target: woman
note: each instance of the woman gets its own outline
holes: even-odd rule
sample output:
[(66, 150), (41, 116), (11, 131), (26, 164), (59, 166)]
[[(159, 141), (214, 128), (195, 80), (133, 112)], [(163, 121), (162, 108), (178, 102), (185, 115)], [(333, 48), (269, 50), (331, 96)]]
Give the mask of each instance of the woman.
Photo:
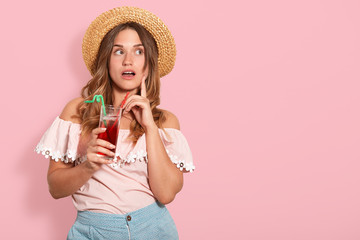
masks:
[[(77, 218), (68, 235), (68, 239), (178, 239), (176, 227), (164, 204), (170, 203), (183, 186), (183, 172), (194, 171), (191, 152), (185, 138), (180, 131), (177, 117), (168, 111), (157, 108), (159, 101), (160, 78), (170, 72), (174, 65), (176, 52), (173, 37), (163, 22), (153, 14), (145, 10), (132, 7), (119, 7), (103, 13), (91, 23), (84, 37), (83, 44), (83, 55), (85, 63), (93, 77), (82, 90), (82, 96), (69, 102), (44, 135), (35, 150), (50, 158), (48, 174), (49, 191), (54, 198), (72, 196), (74, 204), (78, 212)], [(119, 106), (128, 94), (121, 119), (117, 147), (97, 136), (106, 130), (98, 127), (100, 108), (99, 104), (83, 102), (99, 94), (103, 96), (105, 104)], [(108, 157), (101, 156), (99, 152)]]

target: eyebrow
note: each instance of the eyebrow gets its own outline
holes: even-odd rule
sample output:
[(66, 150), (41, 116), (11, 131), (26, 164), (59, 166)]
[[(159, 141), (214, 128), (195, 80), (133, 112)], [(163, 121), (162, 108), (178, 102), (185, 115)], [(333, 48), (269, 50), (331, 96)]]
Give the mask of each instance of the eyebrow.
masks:
[[(113, 47), (123, 47), (123, 45), (119, 44), (114, 44)], [(133, 45), (133, 47), (137, 47), (142, 46), (144, 45), (140, 43), (141, 44), (137, 44)]]

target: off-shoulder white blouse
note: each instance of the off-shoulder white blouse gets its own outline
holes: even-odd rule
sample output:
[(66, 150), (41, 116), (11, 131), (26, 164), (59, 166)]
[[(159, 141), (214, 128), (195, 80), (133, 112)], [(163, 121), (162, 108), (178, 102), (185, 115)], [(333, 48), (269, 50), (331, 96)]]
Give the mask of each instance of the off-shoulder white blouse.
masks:
[[(116, 149), (115, 163), (107, 165), (103, 164), (101, 168), (77, 191), (72, 195), (73, 203), (77, 210), (119, 214), (124, 214), (144, 207), (156, 201), (153, 194), (150, 189), (148, 181), (146, 143), (145, 135), (142, 135), (135, 144), (128, 140), (129, 130), (120, 129)], [(81, 131), (80, 124), (73, 123), (56, 117), (53, 123), (44, 134), (35, 149), (36, 152), (42, 154), (47, 158), (53, 159), (54, 161), (73, 162), (77, 165), (83, 161), (86, 161), (85, 148), (80, 142), (80, 135)], [(179, 130), (171, 128), (165, 128), (166, 134), (163, 130), (159, 129), (160, 136), (171, 161), (182, 171), (194, 171), (195, 167), (193, 163), (192, 154), (186, 139)]]

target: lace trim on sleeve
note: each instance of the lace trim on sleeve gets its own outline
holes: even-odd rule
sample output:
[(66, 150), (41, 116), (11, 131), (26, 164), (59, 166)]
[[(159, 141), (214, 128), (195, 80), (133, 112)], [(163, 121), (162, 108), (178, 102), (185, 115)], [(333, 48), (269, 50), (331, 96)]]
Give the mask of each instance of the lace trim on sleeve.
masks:
[(187, 171), (192, 172), (196, 169), (195, 168), (194, 164), (190, 162), (188, 163), (181, 159), (177, 159), (179, 158), (175, 155), (169, 154), (169, 152), (170, 151), (166, 150), (168, 154), (171, 161), (175, 164), (176, 164), (177, 168), (179, 168), (180, 171), (183, 171), (185, 169)]
[(46, 131), (41, 138), (39, 142), (35, 148), (36, 153), (44, 155), (46, 158), (67, 163), (71, 163), (76, 162), (79, 157), (78, 148), (81, 130), (80, 128), (80, 124), (73, 123), (70, 121), (66, 121), (61, 119), (57, 116), (51, 125)]
[(76, 152), (71, 150), (66, 150), (68, 151), (64, 154), (61, 154), (60, 151), (55, 151), (48, 147), (43, 146), (45, 145), (39, 144), (38, 144), (35, 149), (35, 153), (36, 152), (45, 156), (45, 158), (49, 158), (49, 157), (57, 162), (58, 162), (59, 159), (65, 163), (69, 163), (74, 162), (80, 157), (78, 156), (77, 156)]

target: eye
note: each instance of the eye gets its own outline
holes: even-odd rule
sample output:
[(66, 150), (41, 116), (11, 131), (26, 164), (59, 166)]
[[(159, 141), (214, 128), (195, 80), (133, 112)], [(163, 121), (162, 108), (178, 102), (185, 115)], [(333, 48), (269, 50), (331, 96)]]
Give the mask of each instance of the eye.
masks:
[(134, 52), (138, 55), (139, 55), (143, 54), (143, 50), (139, 49), (138, 49)]
[(117, 55), (122, 55), (124, 52), (121, 50), (116, 50), (114, 53)]

